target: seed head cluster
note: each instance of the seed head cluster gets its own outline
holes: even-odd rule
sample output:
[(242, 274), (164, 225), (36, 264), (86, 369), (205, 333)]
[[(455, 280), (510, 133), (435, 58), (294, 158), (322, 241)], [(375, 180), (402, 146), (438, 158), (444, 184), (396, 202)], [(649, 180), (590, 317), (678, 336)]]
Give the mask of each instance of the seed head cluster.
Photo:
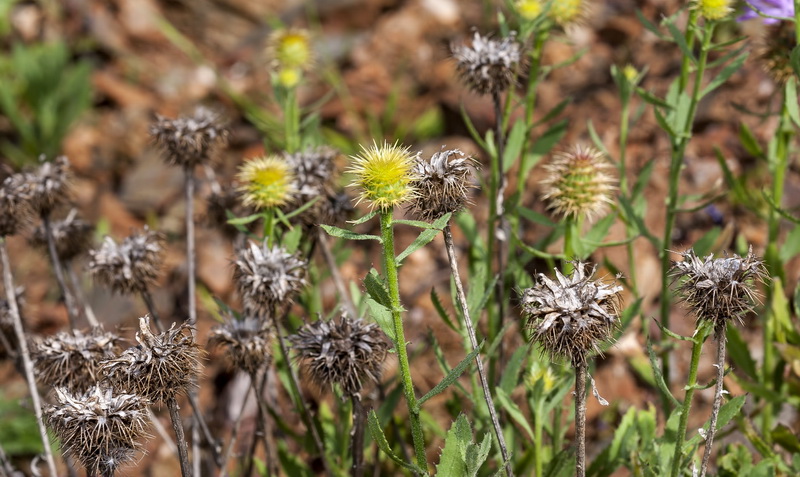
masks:
[(588, 264), (581, 262), (575, 262), (573, 272), (568, 278), (555, 268), (556, 280), (552, 280), (543, 274), (537, 274), (535, 286), (524, 290), (522, 297), (522, 307), (528, 318), (527, 326), (532, 332), (532, 340), (540, 344), (549, 355), (571, 361), (574, 365), (585, 364), (587, 359), (593, 354), (600, 351), (601, 344), (610, 340), (614, 330), (618, 325), (619, 305), (621, 286), (591, 279), (596, 271), (596, 266), (587, 271)]
[(389, 345), (377, 324), (343, 316), (337, 324), (334, 320), (328, 321), (320, 320), (303, 326), (296, 334), (289, 337), (301, 366), (312, 381), (323, 389), (334, 384), (340, 386), (346, 395), (355, 396), (361, 391), (366, 381), (376, 383), (380, 380), (382, 367)]
[(211, 158), (215, 148), (226, 141), (228, 132), (220, 123), (219, 115), (211, 110), (200, 106), (195, 111), (193, 115), (173, 119), (157, 116), (156, 122), (150, 126), (150, 134), (157, 145), (163, 150), (166, 163), (171, 166), (181, 166), (185, 168), (191, 168), (199, 164), (207, 163)]
[(271, 345), (273, 336), (269, 328), (264, 321), (249, 317), (238, 319), (232, 315), (227, 317), (224, 323), (213, 328), (209, 337), (209, 342), (225, 345), (226, 353), (235, 369), (241, 370), (251, 374), (257, 373), (270, 363), (272, 356)]
[(334, 149), (326, 147), (319, 147), (315, 148), (309, 148), (293, 154), (285, 154), (285, 158), (291, 169), (295, 178), (296, 189), (294, 193), (292, 203), (286, 206), (296, 208), (316, 199), (315, 203), (298, 217), (299, 222), (309, 225), (315, 225), (321, 223), (333, 215), (330, 198), (335, 195), (335, 185), (336, 171), (334, 162), (338, 154)]
[(545, 166), (547, 174), (542, 183), (544, 193), (542, 197), (555, 212), (565, 217), (575, 219), (584, 217), (591, 220), (605, 210), (606, 206), (613, 203), (612, 195), (615, 190), (615, 180), (610, 171), (614, 168), (604, 157), (601, 152), (591, 147), (585, 147), (578, 145), (572, 151), (555, 154), (551, 163)]
[(93, 386), (85, 392), (74, 393), (62, 388), (56, 388), (57, 403), (44, 409), (46, 422), (60, 440), (65, 452), (85, 467), (88, 475), (113, 475), (117, 468), (134, 460), (136, 452), (143, 448), (143, 441), (150, 437), (147, 432), (149, 420), (146, 408), (147, 400), (134, 394), (118, 393), (107, 388)]
[(425, 221), (433, 221), (448, 213), (457, 213), (469, 204), (469, 190), (474, 187), (472, 180), (472, 170), (475, 164), (475, 160), (457, 149), (443, 150), (434, 154), (427, 160), (417, 158), (414, 170), (415, 179), (411, 186), (417, 191), (408, 207), (414, 215)]
[(713, 322), (717, 331), (724, 331), (725, 323), (734, 318), (739, 319), (752, 310), (759, 300), (755, 282), (762, 281), (767, 276), (763, 261), (753, 255), (752, 246), (745, 257), (734, 256), (714, 259), (712, 254), (702, 258), (698, 257), (692, 248), (682, 253), (682, 261), (673, 263), (671, 274), (678, 282), (677, 292), (700, 320), (707, 320)]
[(277, 246), (271, 248), (265, 243), (260, 246), (251, 241), (247, 246), (240, 250), (234, 263), (234, 281), (241, 296), (246, 310), (253, 312), (261, 316), (270, 316), (276, 306), (289, 303), (306, 284), (305, 277), (306, 262), (294, 255)]
[[(77, 218), (75, 209), (74, 208), (65, 219), (61, 220), (53, 221), (51, 225), (51, 230), (59, 259), (65, 262), (72, 260), (87, 251), (91, 245), (94, 226), (87, 222)], [(44, 227), (40, 226), (35, 229), (31, 240), (33, 245), (46, 249), (48, 245)]]
[(48, 216), (56, 208), (67, 201), (70, 195), (71, 175), (68, 159), (64, 156), (58, 156), (52, 161), (44, 161), (35, 171), (24, 173), (19, 184), (20, 189), (29, 200), (34, 213), (42, 217)]
[(60, 332), (55, 335), (34, 340), (31, 352), (37, 379), (44, 385), (52, 387), (64, 388), (73, 393), (83, 393), (100, 381), (100, 362), (115, 356), (118, 350), (119, 336), (112, 333), (106, 332), (99, 328), (94, 328), (89, 332), (85, 334), (78, 330), (71, 332)]
[(521, 49), (515, 38), (515, 34), (500, 40), (496, 40), (485, 37), (475, 31), (471, 46), (459, 45), (452, 47), (453, 56), (457, 63), (457, 70), (463, 81), (474, 91), (479, 94), (499, 93), (508, 89), (514, 79), (515, 70), (521, 59)]
[(22, 185), (25, 179), (23, 174), (16, 174), (6, 178), (0, 186), (0, 238), (13, 235), (17, 233), (31, 221), (32, 209), (26, 193)]
[(119, 246), (111, 237), (106, 237), (99, 249), (90, 251), (90, 257), (89, 270), (95, 280), (104, 283), (117, 293), (124, 294), (130, 294), (144, 291), (154, 284), (158, 276), (161, 265), (161, 258), (163, 250), (161, 236), (145, 227), (144, 232), (131, 235), (123, 240)]
[(375, 143), (369, 147), (362, 146), (362, 153), (353, 157), (353, 163), (347, 171), (356, 177), (351, 186), (361, 188), (358, 202), (365, 201), (373, 208), (385, 210), (398, 206), (413, 198), (416, 192), (412, 184), (415, 179), (414, 168), (416, 157), (409, 152), (409, 148), (396, 144), (392, 145), (385, 143), (380, 146)]

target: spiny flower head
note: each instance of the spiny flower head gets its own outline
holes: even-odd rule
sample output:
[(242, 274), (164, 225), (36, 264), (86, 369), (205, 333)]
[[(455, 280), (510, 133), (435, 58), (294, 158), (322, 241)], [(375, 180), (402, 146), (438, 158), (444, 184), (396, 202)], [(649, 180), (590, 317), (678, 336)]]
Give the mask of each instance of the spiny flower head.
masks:
[(65, 388), (74, 393), (83, 393), (100, 381), (99, 363), (102, 360), (114, 357), (118, 350), (119, 336), (112, 333), (106, 332), (99, 328), (93, 328), (89, 333), (85, 334), (78, 330), (71, 332), (60, 332), (55, 335), (44, 338), (39, 337), (34, 340), (31, 352), (34, 364), (37, 379), (43, 384), (52, 387)]
[(550, 5), (547, 15), (554, 23), (562, 27), (578, 22), (586, 16), (588, 9), (588, 1), (584, 0), (553, 0)]
[(22, 184), (25, 180), (25, 175), (21, 174), (16, 174), (6, 178), (0, 186), (0, 238), (16, 234), (31, 221), (32, 211), (31, 205), (25, 189)]
[(352, 157), (354, 162), (347, 171), (355, 175), (355, 179), (351, 186), (358, 186), (361, 190), (358, 202), (367, 201), (371, 207), (386, 210), (400, 205), (414, 197), (415, 191), (412, 184), (416, 177), (414, 173), (414, 165), (417, 155), (412, 155), (407, 147), (403, 147), (396, 143), (392, 145), (385, 143), (379, 147), (376, 143), (369, 147), (362, 146), (362, 151), (360, 155)]
[(374, 323), (367, 323), (360, 319), (352, 319), (343, 315), (339, 322), (320, 320), (303, 326), (296, 334), (289, 337), (303, 368), (314, 383), (323, 388), (333, 385), (339, 385), (347, 396), (356, 396), (364, 385), (364, 379), (375, 384), (379, 381), (383, 363), (389, 346), (380, 328)]
[(234, 263), (234, 281), (241, 296), (246, 309), (264, 316), (269, 316), (274, 310), (275, 306), (290, 302), (305, 284), (305, 270), (307, 263), (294, 255), (277, 246), (270, 248), (265, 242), (260, 246), (251, 241), (247, 246), (240, 250)]
[(150, 128), (150, 133), (156, 144), (163, 149), (166, 163), (171, 166), (179, 166), (190, 168), (209, 161), (216, 146), (224, 143), (227, 137), (227, 130), (220, 125), (219, 115), (211, 110), (204, 107), (198, 107), (191, 116), (185, 116), (174, 119), (169, 119), (159, 115)]
[(84, 466), (89, 475), (113, 475), (118, 467), (132, 461), (137, 451), (143, 448), (143, 440), (150, 437), (146, 431), (149, 424), (146, 399), (134, 394), (117, 393), (108, 388), (94, 386), (82, 393), (75, 393), (62, 388), (56, 388), (57, 403), (46, 407), (44, 411), (46, 422), (60, 440), (66, 453)]
[(144, 291), (154, 284), (159, 273), (163, 248), (162, 244), (163, 238), (157, 233), (146, 228), (143, 232), (129, 236), (119, 245), (110, 237), (106, 237), (99, 249), (90, 251), (89, 271), (96, 280), (104, 283), (117, 293), (124, 294), (135, 293)]
[(456, 213), (463, 209), (469, 202), (469, 190), (474, 187), (472, 183), (472, 170), (475, 165), (475, 160), (456, 148), (452, 150), (443, 150), (434, 154), (427, 160), (416, 158), (414, 171), (416, 178), (412, 185), (417, 192), (409, 206), (414, 215), (425, 221), (433, 221), (448, 213)]
[(541, 345), (544, 351), (550, 355), (571, 361), (574, 365), (585, 364), (587, 359), (593, 354), (600, 351), (600, 344), (611, 340), (614, 329), (618, 326), (619, 304), (621, 286), (591, 279), (596, 271), (596, 266), (587, 271), (588, 264), (581, 262), (575, 262), (573, 272), (568, 278), (555, 268), (556, 278), (555, 282), (543, 274), (538, 274), (534, 286), (523, 291), (522, 306), (528, 318), (527, 326), (532, 332), (531, 339)]
[(296, 190), (295, 177), (289, 164), (283, 158), (276, 156), (266, 156), (250, 160), (240, 167), (240, 171), (237, 177), (242, 184), (238, 189), (243, 195), (243, 204), (258, 209), (266, 209), (283, 206), (290, 201)]
[(70, 193), (71, 175), (68, 159), (64, 156), (58, 156), (52, 161), (45, 161), (34, 171), (23, 174), (24, 180), (20, 182), (19, 186), (29, 198), (32, 209), (37, 214), (42, 217), (48, 216), (55, 208), (67, 201)]
[(694, 7), (698, 9), (701, 16), (708, 20), (715, 21), (723, 19), (732, 13), (733, 9), (733, 0), (695, 0)]
[(225, 345), (227, 354), (231, 361), (234, 368), (244, 371), (252, 375), (260, 371), (271, 362), (272, 354), (272, 342), (273, 334), (265, 321), (256, 319), (251, 317), (237, 318), (232, 313), (228, 313), (223, 324), (217, 326), (212, 329), (209, 338), (209, 342)]
[(453, 56), (457, 63), (457, 70), (463, 81), (474, 91), (479, 94), (499, 93), (508, 89), (514, 79), (515, 69), (521, 59), (520, 45), (516, 41), (514, 32), (508, 37), (498, 40), (491, 39), (475, 32), (471, 46), (459, 45), (452, 47)]
[(749, 0), (745, 5), (745, 13), (736, 20), (741, 21), (757, 18), (761, 18), (764, 24), (774, 24), (781, 21), (775, 18), (769, 18), (761, 17), (756, 10), (751, 7), (751, 5), (756, 8), (761, 12), (772, 17), (794, 18), (794, 0)]
[(278, 73), (278, 82), (288, 88), (296, 86), (302, 78), (303, 72), (310, 68), (314, 60), (310, 37), (307, 30), (296, 28), (276, 30), (269, 38), (267, 53)]
[(684, 301), (693, 311), (698, 319), (711, 321), (717, 325), (715, 329), (724, 331), (724, 325), (732, 318), (740, 319), (758, 303), (758, 293), (756, 289), (756, 282), (761, 281), (767, 276), (763, 261), (753, 255), (752, 246), (745, 257), (734, 256), (714, 259), (712, 254), (702, 258), (698, 257), (692, 248), (682, 253), (682, 261), (673, 263), (671, 274), (676, 280), (680, 280), (677, 291)]
[(539, 17), (539, 15), (543, 12), (544, 8), (543, 2), (540, 0), (518, 0), (516, 3), (516, 8), (518, 13), (525, 19), (529, 20), (533, 20)]
[(795, 73), (790, 61), (791, 53), (797, 44), (793, 22), (780, 22), (779, 24), (769, 27), (764, 36), (758, 43), (756, 49), (757, 57), (763, 68), (772, 79), (777, 83), (782, 85), (786, 83), (790, 78), (794, 77)]
[(570, 218), (586, 217), (591, 220), (595, 216), (601, 213), (607, 205), (613, 203), (612, 194), (615, 189), (614, 178), (610, 173), (614, 166), (605, 160), (602, 153), (591, 147), (583, 147), (578, 145), (572, 151), (555, 154), (551, 164), (544, 166), (548, 174), (542, 182), (544, 193), (542, 198), (549, 203), (549, 207), (557, 213)]
[[(56, 248), (57, 254), (60, 260), (67, 262), (77, 257), (87, 251), (91, 245), (94, 226), (87, 222), (77, 218), (77, 212), (74, 208), (65, 219), (51, 222), (51, 230)], [(46, 249), (48, 244), (44, 226), (42, 225), (35, 229), (32, 238), (32, 243), (41, 248)]]
[(176, 328), (174, 322), (169, 329), (157, 335), (151, 332), (149, 317), (140, 317), (139, 322), (139, 330), (135, 336), (139, 345), (125, 350), (120, 356), (103, 361), (101, 367), (105, 380), (115, 389), (140, 395), (155, 403), (164, 402), (196, 385), (196, 378), (199, 372), (201, 351), (194, 339), (192, 333), (193, 327), (185, 322)]

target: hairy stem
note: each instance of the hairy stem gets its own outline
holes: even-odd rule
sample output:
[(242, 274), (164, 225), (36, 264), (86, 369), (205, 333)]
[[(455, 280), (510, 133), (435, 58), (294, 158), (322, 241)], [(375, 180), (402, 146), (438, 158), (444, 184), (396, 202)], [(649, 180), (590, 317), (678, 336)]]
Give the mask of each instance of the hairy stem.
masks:
[(695, 333), (693, 340), (693, 344), (690, 367), (689, 376), (683, 403), (680, 412), (680, 417), (670, 475), (672, 477), (678, 477), (682, 466), (683, 456), (682, 448), (685, 440), (687, 424), (690, 410), (694, 393), (696, 389), (699, 361), (705, 336), (705, 329), (699, 328)]
[(188, 448), (185, 436), (178, 405), (176, 398), (173, 396), (168, 398), (166, 403), (169, 411), (174, 431), (176, 435), (176, 443), (178, 447), (180, 465), (182, 477), (192, 477), (192, 468), (189, 463)]
[(54, 272), (64, 300), (71, 329), (77, 329), (77, 324), (78, 310), (71, 292), (67, 286), (64, 274), (58, 255), (52, 231), (52, 225), (48, 214), (42, 217), (48, 249)]
[(586, 473), (586, 377), (588, 373), (588, 364), (581, 360), (574, 364), (575, 370), (575, 431), (576, 453), (576, 477), (585, 477)]
[(353, 426), (351, 432), (351, 452), (352, 458), (351, 477), (362, 477), (364, 473), (363, 463), (364, 455), (364, 436), (366, 417), (366, 411), (362, 405), (360, 396), (356, 394), (351, 396)]
[[(456, 294), (458, 303), (461, 308), (471, 345), (473, 350), (478, 349), (478, 344), (461, 279), (459, 273), (451, 227), (449, 221), (443, 230), (446, 248), (453, 277), (456, 288)], [(488, 381), (480, 354), (475, 357), (479, 377), (483, 391), (484, 397), (503, 459), (507, 477), (514, 477), (505, 440), (493, 401)]]
[(710, 423), (706, 438), (704, 453), (701, 466), (700, 477), (705, 477), (710, 459), (714, 438), (715, 436), (718, 417), (722, 401), (724, 374), (724, 368), (726, 357), (726, 322), (723, 321), (715, 331), (715, 335), (717, 342), (717, 379)]
[(45, 458), (51, 476), (57, 476), (55, 463), (50, 443), (43, 420), (42, 403), (35, 381), (34, 368), (31, 358), (15, 295), (15, 291), (5, 238), (0, 238), (0, 259), (3, 269), (3, 281), (9, 308), (9, 313), (13, 322), (14, 329), (18, 342), (18, 348), (25, 376), (31, 395), (39, 433), (44, 448)]

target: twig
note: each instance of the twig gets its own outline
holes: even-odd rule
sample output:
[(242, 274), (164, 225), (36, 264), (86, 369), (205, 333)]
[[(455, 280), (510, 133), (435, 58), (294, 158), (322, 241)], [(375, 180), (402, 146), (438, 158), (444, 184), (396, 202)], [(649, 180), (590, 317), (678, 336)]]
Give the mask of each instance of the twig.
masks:
[(42, 218), (50, 257), (58, 284), (62, 293), (71, 329), (77, 329), (77, 319), (78, 311), (72, 295), (70, 291), (67, 287), (64, 275), (58, 255), (52, 231), (52, 227), (49, 216), (45, 214)]
[(340, 296), (340, 298), (349, 316), (354, 318), (358, 318), (358, 313), (346, 288), (339, 269), (326, 238), (325, 233), (322, 228), (318, 228), (318, 242), (325, 261), (329, 269), (335, 286)]
[(726, 359), (726, 323), (722, 322), (717, 328), (715, 335), (717, 342), (717, 379), (710, 423), (706, 438), (705, 448), (701, 466), (700, 477), (705, 477), (710, 459), (714, 439), (716, 431), (717, 422), (722, 400), (724, 375), (724, 367)]
[[(450, 222), (445, 225), (443, 232), (451, 270), (456, 288), (457, 300), (462, 310), (471, 345), (473, 350), (478, 349), (478, 344), (475, 332), (470, 315), (465, 293), (458, 269), (457, 260), (455, 254), (455, 249)], [(514, 475), (512, 470), (508, 452), (501, 426), (499, 422), (481, 357), (480, 354), (476, 354), (475, 359), (482, 388), (486, 404), (491, 418), (495, 433), (505, 465), (506, 475), (510, 477)]]
[(361, 402), (361, 397), (357, 394), (351, 395), (352, 408), (353, 426), (351, 432), (351, 448), (352, 462), (351, 473), (352, 477), (362, 477), (364, 472), (363, 464), (364, 452), (364, 428), (366, 412)]
[(582, 360), (574, 365), (576, 374), (575, 379), (575, 430), (576, 452), (576, 477), (585, 477), (586, 473), (586, 388), (586, 378), (588, 371), (588, 365)]
[(33, 402), (37, 425), (43, 445), (46, 460), (51, 477), (57, 476), (55, 463), (50, 443), (44, 424), (42, 414), (42, 402), (35, 382), (34, 369), (31, 359), (16, 300), (15, 292), (5, 239), (0, 237), (0, 261), (2, 261), (4, 285), (8, 302), (9, 311), (17, 338), (24, 371)]
[(164, 333), (165, 329), (160, 320), (160, 317), (155, 307), (154, 303), (150, 294), (148, 290), (144, 289), (140, 293), (143, 300), (148, 310), (148, 312), (157, 329), (160, 333)]
[[(187, 261), (188, 312), (189, 316), (187, 321), (191, 326), (196, 326), (197, 318), (195, 295), (196, 295), (196, 264), (194, 222), (194, 194), (195, 186), (194, 167), (185, 165), (185, 217), (186, 227)], [(200, 475), (200, 459), (201, 455), (199, 451), (200, 435), (200, 430), (197, 425), (192, 425), (193, 462), (195, 474)], [(192, 401), (196, 401), (197, 389), (192, 389), (187, 393)], [(204, 427), (205, 423), (201, 417), (195, 420)], [(219, 453), (215, 452), (217, 463), (221, 465)], [(197, 407), (193, 404), (195, 415), (200, 416)], [(212, 447), (216, 447), (212, 440), (208, 440)], [(205, 439), (209, 439), (208, 432)], [(196, 334), (193, 328), (192, 335)]]
[(221, 453), (221, 447), (218, 441), (213, 436), (200, 410), (196, 394), (191, 392), (187, 394), (188, 401), (193, 411), (193, 415), (197, 424), (195, 427), (198, 428), (198, 435), (193, 437), (199, 444), (200, 440), (200, 433), (204, 437), (209, 446), (214, 462), (220, 468), (223, 464)]
[(91, 306), (86, 298), (83, 294), (78, 277), (73, 268), (71, 263), (68, 261), (62, 264), (67, 271), (67, 275), (78, 302), (83, 305), (82, 307), (87, 320), (92, 327), (98, 327), (100, 326)]
[[(264, 434), (263, 439), (267, 462), (268, 475), (272, 473), (276, 464), (275, 456), (270, 443), (270, 438), (272, 434), (269, 418), (270, 415), (268, 406), (264, 399), (263, 394), (267, 384), (268, 370), (266, 368), (260, 386), (256, 372), (251, 374), (251, 385), (255, 394), (256, 401), (258, 405), (260, 414), (262, 419), (261, 422)], [(280, 475), (277, 471), (273, 475)]]
[(166, 403), (169, 410), (172, 423), (176, 436), (176, 442), (178, 447), (180, 464), (182, 477), (192, 477), (192, 469), (189, 464), (188, 449), (182, 423), (176, 398), (173, 396), (168, 398)]

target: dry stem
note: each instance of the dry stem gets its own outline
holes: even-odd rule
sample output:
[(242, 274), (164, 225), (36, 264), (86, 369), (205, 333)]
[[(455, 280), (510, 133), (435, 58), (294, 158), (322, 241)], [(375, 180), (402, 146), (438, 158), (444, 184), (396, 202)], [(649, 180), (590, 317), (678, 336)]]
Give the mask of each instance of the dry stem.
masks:
[(42, 217), (50, 257), (53, 265), (54, 272), (64, 300), (71, 329), (77, 329), (77, 319), (78, 311), (72, 295), (70, 291), (67, 287), (64, 275), (58, 255), (52, 231), (52, 227), (48, 214)]
[(586, 377), (588, 373), (588, 366), (584, 361), (580, 361), (574, 365), (576, 374), (575, 381), (575, 430), (576, 452), (576, 477), (585, 477), (586, 473), (586, 381)]
[(352, 407), (353, 425), (351, 432), (351, 448), (352, 462), (351, 473), (352, 477), (362, 477), (364, 472), (363, 466), (364, 450), (364, 428), (366, 412), (362, 404), (360, 396), (356, 394), (351, 396)]
[(182, 423), (176, 398), (173, 396), (167, 399), (167, 407), (168, 407), (172, 423), (176, 436), (176, 442), (178, 447), (180, 459), (180, 464), (182, 477), (192, 477), (192, 469), (189, 464), (188, 449)]
[(726, 359), (726, 336), (725, 331), (727, 323), (723, 322), (717, 326), (715, 334), (717, 341), (717, 379), (709, 429), (708, 429), (701, 467), (700, 477), (705, 477), (710, 459), (716, 428), (718, 417), (722, 401), (724, 374), (724, 367)]

